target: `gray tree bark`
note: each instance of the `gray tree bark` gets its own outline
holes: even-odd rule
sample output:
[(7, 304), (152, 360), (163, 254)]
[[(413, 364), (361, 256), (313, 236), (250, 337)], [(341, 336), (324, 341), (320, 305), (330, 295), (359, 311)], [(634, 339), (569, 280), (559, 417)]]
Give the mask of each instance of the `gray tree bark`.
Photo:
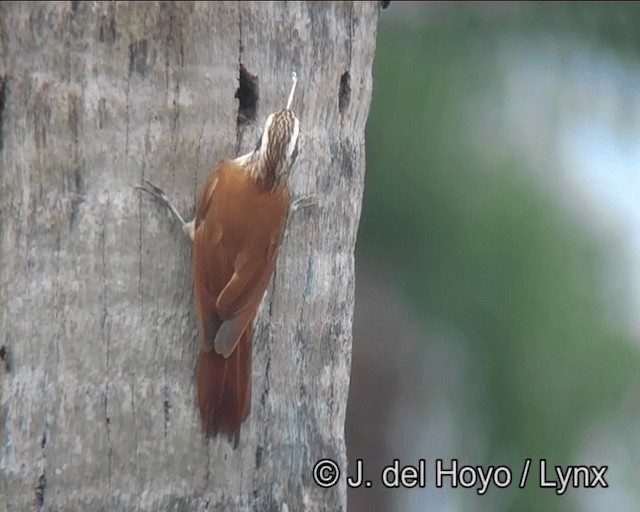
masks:
[[(0, 449), (1, 491), (3, 510), (344, 510), (346, 505), (344, 424), (349, 379), (354, 281), (354, 251), (364, 179), (364, 129), (370, 103), (378, 2), (184, 3), (0, 3), (0, 313), (2, 436)], [(293, 107), (301, 122), (300, 150), (291, 184), (294, 195), (316, 194), (318, 205), (291, 213), (274, 278), (257, 320), (254, 341), (252, 409), (237, 449), (221, 436), (207, 442), (201, 433), (193, 386), (197, 341), (192, 299), (190, 244), (161, 207), (133, 189), (145, 177), (163, 188), (185, 214), (192, 215), (195, 195), (217, 161), (252, 149), (268, 114), (284, 106), (293, 68), (300, 77)], [(311, 479), (315, 461), (327, 457), (336, 460), (344, 475), (332, 489), (319, 488)]]

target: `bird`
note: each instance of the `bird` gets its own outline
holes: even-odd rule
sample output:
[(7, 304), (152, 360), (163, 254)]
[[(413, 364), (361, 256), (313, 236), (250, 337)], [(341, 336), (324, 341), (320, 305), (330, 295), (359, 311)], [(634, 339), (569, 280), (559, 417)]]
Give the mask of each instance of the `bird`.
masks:
[(238, 443), (241, 425), (249, 416), (251, 401), (251, 376), (253, 323), (273, 273), (290, 209), (310, 203), (306, 200), (292, 202), (288, 179), (297, 156), (300, 124), (291, 107), (297, 83), (297, 74), (293, 71), (291, 91), (285, 108), (269, 115), (254, 150), (234, 159), (225, 159), (214, 167), (197, 201), (193, 220), (187, 223), (162, 190), (147, 180), (136, 188), (149, 194), (165, 205), (192, 241), (193, 271), (193, 289), (200, 344), (195, 373), (196, 400), (205, 437), (209, 438), (221, 432)]

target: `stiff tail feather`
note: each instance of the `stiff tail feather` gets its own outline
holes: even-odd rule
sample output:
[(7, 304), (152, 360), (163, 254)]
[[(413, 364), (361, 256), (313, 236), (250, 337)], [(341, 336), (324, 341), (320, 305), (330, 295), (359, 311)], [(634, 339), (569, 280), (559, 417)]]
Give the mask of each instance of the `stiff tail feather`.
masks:
[(213, 350), (209, 352), (200, 351), (198, 358), (196, 372), (196, 382), (197, 400), (205, 435), (209, 437), (220, 432), (225, 432), (230, 440), (239, 434), (240, 426), (249, 414), (251, 398), (251, 368), (252, 330), (250, 325), (241, 336), (237, 346), (227, 359)]

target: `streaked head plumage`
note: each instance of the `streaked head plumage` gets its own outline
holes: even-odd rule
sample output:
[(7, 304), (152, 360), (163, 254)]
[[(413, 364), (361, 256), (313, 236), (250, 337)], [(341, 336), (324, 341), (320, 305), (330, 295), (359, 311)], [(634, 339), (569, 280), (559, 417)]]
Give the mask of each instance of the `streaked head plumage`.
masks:
[(272, 175), (276, 184), (281, 184), (286, 180), (297, 157), (297, 147), (300, 130), (300, 124), (290, 107), (292, 102), (297, 80), (297, 76), (294, 71), (293, 83), (288, 102), (287, 107), (278, 112), (270, 114), (265, 123), (264, 129), (253, 154), (253, 160), (261, 169), (261, 174)]

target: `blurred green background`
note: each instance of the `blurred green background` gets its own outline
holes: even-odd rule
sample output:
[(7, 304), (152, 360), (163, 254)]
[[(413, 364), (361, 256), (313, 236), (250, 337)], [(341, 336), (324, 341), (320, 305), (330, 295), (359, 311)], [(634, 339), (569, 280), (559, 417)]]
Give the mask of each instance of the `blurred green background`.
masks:
[[(390, 8), (381, 12), (374, 75), (374, 96), (367, 131), (367, 175), (356, 259), (357, 270), (353, 368), (347, 420), (347, 445), (351, 470), (359, 457), (375, 487), (350, 491), (349, 511), (630, 511), (640, 509), (640, 105), (640, 3), (391, 3)], [(513, 470), (513, 485), (479, 496), (474, 489), (434, 488), (433, 460), (458, 458), (461, 465), (506, 465)], [(607, 465), (608, 489), (572, 489), (562, 496), (538, 487), (540, 458), (548, 461), (547, 480), (555, 480), (552, 465)], [(427, 459), (427, 488), (386, 490), (377, 485), (380, 469), (397, 457), (407, 465)], [(526, 458), (533, 460), (526, 489), (516, 488)]]

